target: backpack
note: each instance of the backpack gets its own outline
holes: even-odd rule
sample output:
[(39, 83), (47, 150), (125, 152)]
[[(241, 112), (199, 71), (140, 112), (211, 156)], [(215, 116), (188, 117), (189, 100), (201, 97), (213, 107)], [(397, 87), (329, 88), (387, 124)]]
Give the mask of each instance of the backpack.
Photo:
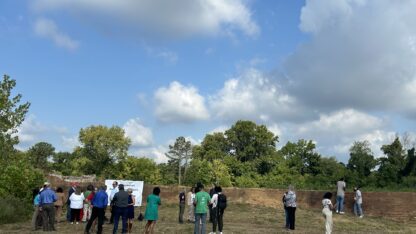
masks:
[(227, 197), (223, 194), (218, 194), (218, 201), (217, 205), (219, 209), (220, 208), (222, 210), (224, 210), (227, 206)]

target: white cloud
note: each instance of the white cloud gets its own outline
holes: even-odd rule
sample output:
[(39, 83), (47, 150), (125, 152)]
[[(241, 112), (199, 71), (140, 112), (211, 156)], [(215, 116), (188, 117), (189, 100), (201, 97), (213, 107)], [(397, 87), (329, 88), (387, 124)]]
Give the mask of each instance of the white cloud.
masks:
[(179, 59), (177, 54), (169, 50), (156, 48), (152, 47), (148, 45), (144, 45), (144, 48), (149, 55), (156, 58), (160, 58), (171, 64), (175, 64), (178, 60)]
[(416, 6), (416, 1), (362, 0), (342, 0), (336, 1), (316, 0), (307, 2), (302, 10), (300, 28), (304, 31), (311, 34), (311, 40), (303, 44), (289, 57), (283, 65), (286, 74), (291, 81), (291, 85), (286, 87), (289, 93), (305, 104), (321, 111), (328, 111), (346, 108), (352, 108), (369, 111), (386, 111), (399, 112), (414, 117), (416, 116), (416, 89), (412, 88), (416, 81), (416, 55), (414, 39), (416, 35), (416, 23), (413, 10)]
[(204, 97), (200, 95), (195, 87), (191, 86), (186, 87), (174, 80), (168, 87), (162, 87), (157, 90), (154, 95), (155, 103), (156, 101), (155, 113), (158, 119), (162, 122), (191, 122), (199, 120), (205, 120), (209, 118), (209, 114), (205, 106), (205, 101)]
[(305, 118), (306, 115), (300, 111), (303, 107), (297, 103), (293, 97), (287, 94), (277, 82), (258, 70), (254, 69), (246, 69), (239, 77), (231, 79), (225, 82), (224, 87), (214, 95), (209, 98), (210, 107), (217, 118), (224, 120), (233, 121), (241, 119), (259, 120), (264, 122), (271, 121), (285, 121), (287, 120), (294, 121)]
[(144, 147), (149, 146), (153, 144), (153, 137), (152, 130), (149, 128), (142, 125), (140, 119), (129, 119), (123, 126), (124, 132), (125, 130), (125, 135), (131, 139), (133, 148), (134, 147)]
[(250, 10), (247, 5), (247, 1), (243, 0), (178, 0), (174, 1), (156, 0), (104, 0), (36, 0), (34, 3), (34, 9), (39, 12), (54, 11), (67, 11), (89, 23), (97, 24), (99, 29), (105, 25), (116, 31), (121, 28), (134, 31), (139, 34), (147, 34), (166, 35), (172, 37), (181, 37), (193, 35), (212, 35), (224, 33), (237, 30), (251, 36), (259, 34), (259, 28), (252, 18)]
[(169, 160), (168, 159), (165, 154), (167, 151), (168, 153), (168, 149), (166, 146), (160, 145), (159, 146), (143, 148), (138, 149), (134, 150), (130, 150), (130, 154), (135, 155), (133, 156), (145, 157), (153, 159), (156, 163), (165, 163)]
[(76, 147), (81, 146), (81, 142), (80, 144), (78, 136), (66, 137), (68, 136), (62, 136), (62, 144), (65, 149), (71, 152), (76, 148)]
[(37, 19), (34, 25), (34, 30), (37, 35), (51, 40), (59, 47), (62, 47), (69, 50), (76, 50), (79, 46), (79, 42), (74, 40), (64, 33), (60, 31), (58, 27), (55, 23), (55, 22), (49, 19), (43, 18), (39, 18), (41, 19)]

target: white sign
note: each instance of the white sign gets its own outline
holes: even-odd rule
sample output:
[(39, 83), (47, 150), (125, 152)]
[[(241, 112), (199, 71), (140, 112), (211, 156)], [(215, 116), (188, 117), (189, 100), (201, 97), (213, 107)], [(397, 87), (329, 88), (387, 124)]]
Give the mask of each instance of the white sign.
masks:
[[(135, 206), (141, 206), (142, 204), (142, 197), (144, 182), (142, 181), (119, 180), (105, 180), (105, 185), (107, 186), (107, 190), (106, 192), (108, 195), (109, 205), (110, 203), (110, 196), (113, 189), (113, 187), (112, 185), (114, 181), (117, 181), (119, 186), (121, 184), (125, 185), (124, 186), (124, 190), (127, 191), (127, 189), (131, 188), (133, 191), (132, 193), (135, 197)], [(117, 190), (118, 188), (118, 186), (117, 185)]]

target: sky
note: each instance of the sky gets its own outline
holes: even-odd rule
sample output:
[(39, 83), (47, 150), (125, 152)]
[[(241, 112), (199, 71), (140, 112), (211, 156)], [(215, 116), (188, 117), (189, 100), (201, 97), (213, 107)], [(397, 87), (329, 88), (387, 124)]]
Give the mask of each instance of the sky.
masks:
[(41, 141), (49, 142), (59, 151), (71, 151), (80, 144), (78, 140), (79, 129), (93, 125), (120, 126), (131, 139), (130, 155), (153, 158), (158, 163), (167, 161), (164, 154), (177, 137), (184, 136), (194, 144), (199, 144), (207, 133), (220, 132), (229, 128), (238, 120), (249, 120), (265, 125), (279, 137), (278, 149), (287, 142), (301, 139), (314, 140), (318, 152), (325, 156), (335, 156), (339, 161), (348, 162), (348, 151), (354, 141), (368, 140), (376, 157), (382, 156), (380, 145), (391, 143), (397, 135), (407, 134), (412, 141), (416, 143), (416, 17), (414, 13), (416, 1), (372, 0), (270, 0), (266, 1), (254, 0), (39, 0), (26, 1), (2, 0), (0, 4), (0, 74), (7, 74), (18, 82), (14, 92), (24, 95), (22, 100), (31, 102), (29, 113), (19, 129), (19, 149), (25, 150)]

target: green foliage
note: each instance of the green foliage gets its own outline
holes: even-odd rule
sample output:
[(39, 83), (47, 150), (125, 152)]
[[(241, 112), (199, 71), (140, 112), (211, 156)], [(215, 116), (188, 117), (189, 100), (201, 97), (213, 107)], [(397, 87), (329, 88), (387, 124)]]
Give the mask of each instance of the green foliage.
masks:
[(240, 161), (244, 162), (253, 160), (262, 156), (271, 155), (275, 150), (276, 144), (278, 141), (278, 137), (276, 136), (263, 125), (257, 125), (253, 122), (249, 121), (244, 121), (240, 120), (235, 123), (229, 130), (225, 131), (225, 135), (227, 139), (229, 146), (229, 152), (237, 157)]
[(185, 171), (183, 176), (186, 180), (186, 175), (188, 166), (188, 162), (190, 159), (192, 155), (192, 147), (191, 142), (186, 140), (183, 136), (177, 138), (174, 144), (175, 145), (169, 145), (169, 152), (165, 154), (168, 158), (177, 163), (178, 167), (178, 184), (181, 185), (182, 175), (182, 168), (184, 167)]
[(237, 177), (235, 181), (235, 185), (238, 187), (245, 188), (255, 188), (259, 187), (259, 184), (257, 183), (257, 179), (252, 177), (253, 176), (247, 175), (242, 175), (244, 176)]
[(212, 161), (216, 159), (222, 159), (228, 155), (230, 151), (230, 147), (228, 142), (226, 138), (223, 133), (219, 133), (217, 132), (215, 133), (206, 135), (200, 146), (198, 146), (194, 147), (193, 152), (193, 157), (198, 159)]
[(404, 168), (406, 162), (404, 154), (404, 150), (402, 144), (397, 136), (396, 139), (389, 145), (382, 145), (381, 149), (387, 157), (380, 158), (379, 160), (380, 166), (378, 172), (378, 185), (382, 187), (400, 183), (401, 177), (401, 173)]
[(211, 176), (212, 170), (212, 166), (207, 160), (193, 159), (190, 164), (188, 171), (188, 175), (190, 175), (185, 180), (185, 184), (190, 185), (194, 185), (198, 182), (201, 182), (206, 185), (214, 182), (216, 182), (212, 180), (212, 174)]
[(114, 178), (123, 178), (129, 180), (134, 180), (143, 181), (149, 184), (159, 184), (161, 181), (161, 177), (159, 169), (156, 164), (152, 159), (146, 158), (140, 158), (129, 156), (121, 162), (118, 169), (115, 173)]
[(93, 174), (100, 175), (111, 169), (111, 168), (116, 162), (121, 161), (126, 158), (128, 149), (132, 140), (125, 137), (124, 130), (118, 126), (108, 127), (99, 125), (97, 126), (91, 126), (80, 130), (79, 136), (79, 140), (82, 146), (77, 149), (79, 158), (75, 159), (76, 163), (73, 163), (75, 173), (76, 172), (83, 172), (86, 174)]
[(58, 152), (53, 155), (53, 162), (51, 166), (51, 169), (55, 171), (59, 172), (63, 175), (67, 176), (72, 174), (72, 167), (70, 166), (73, 160), (74, 160), (74, 156), (75, 154), (67, 152)]
[(319, 165), (321, 157), (318, 153), (315, 152), (315, 144), (310, 140), (308, 141), (301, 139), (297, 143), (293, 143), (289, 141), (280, 151), (285, 158), (288, 162), (289, 167), (293, 168), (298, 171), (303, 175), (307, 174), (316, 175), (320, 172), (320, 165)]
[(26, 202), (21, 200), (21, 199), (11, 196), (7, 196), (5, 197), (0, 197), (0, 224), (3, 224), (20, 222), (26, 219), (32, 211), (33, 209), (31, 205)]
[(27, 153), (29, 158), (29, 160), (34, 167), (37, 168), (41, 169), (46, 170), (49, 168), (48, 164), (48, 158), (52, 158), (55, 153), (55, 149), (51, 144), (44, 142), (39, 142), (30, 148)]
[(19, 142), (18, 137), (14, 135), (17, 131), (17, 127), (23, 122), (30, 106), (30, 103), (27, 102), (19, 105), (22, 95), (18, 94), (12, 98), (12, 90), (16, 85), (16, 81), (12, 79), (8, 76), (4, 75), (3, 79), (0, 83), (0, 155), (1, 159), (7, 160), (12, 156), (15, 151), (13, 147), (15, 145)]

